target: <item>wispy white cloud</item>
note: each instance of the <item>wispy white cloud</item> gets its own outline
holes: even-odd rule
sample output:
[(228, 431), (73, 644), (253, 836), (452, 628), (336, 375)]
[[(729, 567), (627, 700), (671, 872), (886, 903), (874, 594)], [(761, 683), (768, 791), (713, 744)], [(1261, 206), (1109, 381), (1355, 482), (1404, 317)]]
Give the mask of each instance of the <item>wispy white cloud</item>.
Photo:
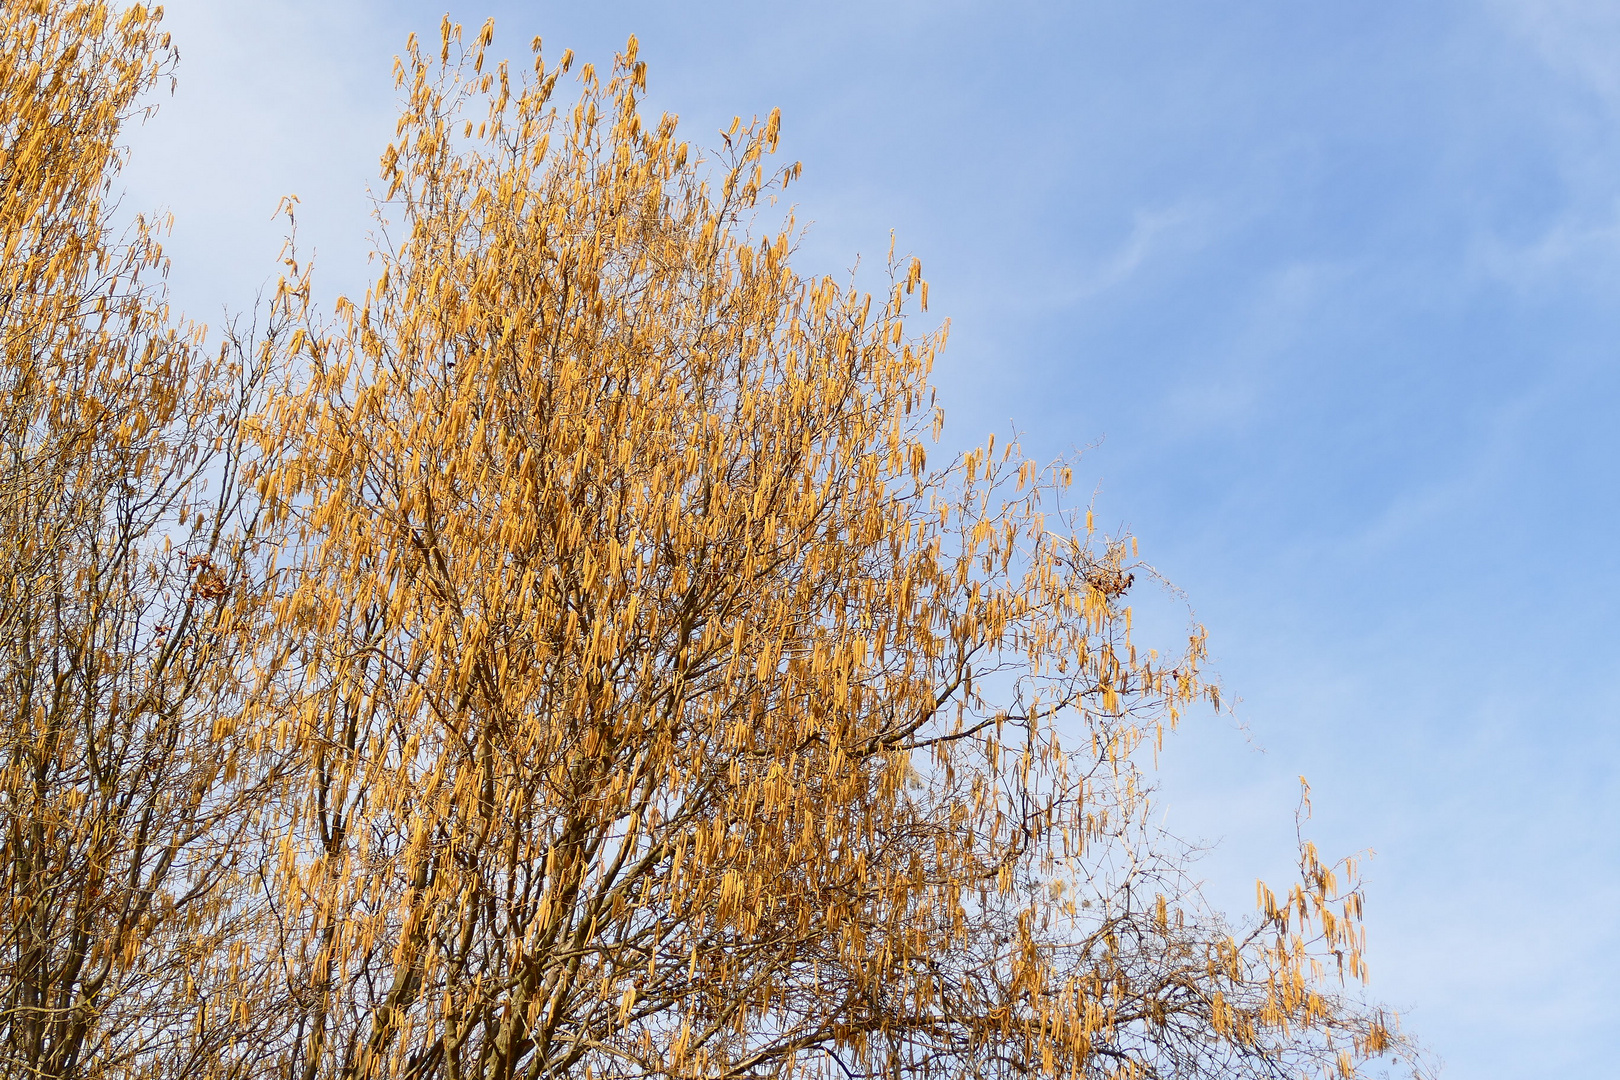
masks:
[(1215, 429), (1241, 426), (1253, 421), (1279, 369), (1309, 340), (1312, 328), (1356, 275), (1354, 266), (1325, 260), (1295, 260), (1278, 265), (1263, 278), (1237, 318), (1229, 337), (1208, 353), (1166, 396), (1167, 418), (1181, 436), (1198, 436)]
[(1481, 231), (1468, 254), (1468, 272), (1486, 279), (1499, 281), (1520, 292), (1573, 285), (1611, 288), (1620, 282), (1620, 99), (1620, 4), (1590, 0), (1493, 0), (1488, 8), (1510, 54), (1529, 63), (1541, 76), (1515, 86), (1522, 107), (1533, 117), (1531, 126), (1538, 143), (1523, 152), (1550, 155), (1547, 161), (1559, 183), (1556, 208), (1530, 237), (1509, 238), (1494, 230)]
[(1520, 293), (1532, 293), (1550, 287), (1576, 284), (1583, 288), (1620, 285), (1620, 192), (1608, 203), (1567, 205), (1543, 230), (1526, 240), (1516, 241), (1491, 230), (1477, 234), (1466, 257), (1468, 276), (1501, 282)]
[(1616, 111), (1620, 111), (1620, 66), (1614, 62), (1620, 43), (1620, 7), (1606, 0), (1493, 0), (1490, 7), (1506, 30), (1526, 42), (1554, 72), (1583, 86)]
[(1135, 207), (1123, 236), (1110, 243), (1086, 245), (1072, 240), (1072, 252), (1061, 259), (1049, 258), (1031, 264), (1022, 276), (992, 285), (998, 311), (1022, 314), (1050, 314), (1109, 299), (1122, 291), (1159, 273), (1173, 273), (1186, 259), (1214, 242), (1229, 215), (1222, 214), (1211, 202), (1188, 198), (1162, 205)]
[(1078, 270), (1063, 302), (1072, 303), (1097, 297), (1128, 282), (1155, 262), (1163, 262), (1185, 255), (1207, 243), (1214, 229), (1215, 216), (1207, 205), (1184, 201), (1159, 208), (1140, 208), (1134, 213), (1129, 233), (1117, 246)]

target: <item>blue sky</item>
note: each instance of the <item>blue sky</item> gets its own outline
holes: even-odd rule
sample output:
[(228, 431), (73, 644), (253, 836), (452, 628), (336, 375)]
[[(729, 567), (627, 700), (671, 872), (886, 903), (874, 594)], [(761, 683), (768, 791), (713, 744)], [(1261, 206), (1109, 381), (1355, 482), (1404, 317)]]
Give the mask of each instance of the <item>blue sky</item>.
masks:
[[(1225, 717), (1195, 719), (1165, 750), (1163, 784), (1171, 829), (1219, 844), (1203, 863), (1213, 896), (1246, 911), (1256, 876), (1287, 875), (1297, 774), (1313, 783), (1316, 836), (1326, 851), (1377, 850), (1367, 869), (1373, 986), (1459, 1077), (1609, 1077), (1620, 1046), (1619, 550), (1612, 539), (1620, 520), (1620, 5), (1558, 0), (1404, 4), (1172, 3), (533, 3), (458, 4), (451, 16), (472, 25), (497, 17), (496, 52), (522, 57), (533, 34), (604, 65), (633, 31), (651, 68), (651, 108), (680, 113), (688, 138), (708, 144), (730, 119), (783, 108), (783, 156), (806, 164), (795, 196), (811, 271), (882, 257), (890, 231), (925, 263), (934, 310), (953, 319), (951, 346), (936, 373), (953, 446), (1017, 426), (1042, 456), (1090, 445), (1077, 472), (1106, 524), (1130, 526), (1152, 563), (1190, 595), (1246, 734)], [(296, 191), (324, 290), (363, 290), (368, 185), (392, 128), (391, 62), (410, 30), (433, 34), (444, 7), (376, 0), (171, 0), (165, 6), (183, 58), (178, 92), (133, 140), (129, 206), (172, 208), (175, 302), (214, 324), (275, 274), (278, 197)]]

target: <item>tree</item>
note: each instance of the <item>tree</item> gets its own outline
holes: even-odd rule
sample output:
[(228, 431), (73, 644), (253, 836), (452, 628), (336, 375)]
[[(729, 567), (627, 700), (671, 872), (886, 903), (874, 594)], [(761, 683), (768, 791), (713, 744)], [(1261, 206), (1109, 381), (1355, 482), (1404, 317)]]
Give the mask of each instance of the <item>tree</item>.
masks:
[[(572, 55), (525, 78), (484, 62), (491, 26), (468, 48), (447, 18), (435, 61), (412, 42), (396, 73), (406, 104), (387, 154), (379, 280), (326, 325), (310, 314), (308, 269), (291, 258), (266, 338), (165, 387), (239, 387), (221, 433), (174, 405), (147, 458), (92, 455), (108, 477), (185, 502), (207, 470), (151, 472), (150, 461), (192, 461), (171, 445), (229, 446), (228, 546), (198, 550), (173, 604), (216, 604), (194, 679), (148, 722), (202, 795), (157, 825), (201, 891), (163, 893), (185, 936), (134, 939), (128, 986), (108, 984), (95, 1007), (141, 1035), (90, 1043), (71, 1061), (7, 1065), (47, 1075), (133, 1075), (188, 1071), (241, 1077), (884, 1076), (1354, 1076), (1409, 1050), (1388, 1017), (1329, 980), (1362, 977), (1359, 891), (1302, 847), (1302, 881), (1239, 932), (1200, 902), (1180, 846), (1150, 828), (1140, 749), (1216, 689), (1201, 676), (1202, 630), (1167, 659), (1131, 641), (1132, 540), (1103, 537), (1067, 498), (1070, 465), (1039, 466), (996, 440), (939, 468), (927, 459), (941, 422), (927, 378), (945, 332), (907, 333), (928, 295), (918, 262), (890, 257), (884, 296), (793, 271), (794, 223), (756, 235), (753, 224), (799, 170), (767, 171), (779, 120), (733, 125), (712, 164), (638, 109), (646, 74), (632, 39), (604, 85), (587, 64), (572, 108), (552, 104)], [(110, 664), (144, 678), (163, 649), (132, 615), (105, 637)], [(44, 784), (91, 837), (134, 819), (87, 815), (77, 779)], [(85, 42), (130, 41), (137, 57), (162, 47), (92, 22), (77, 30)], [(6, 835), (26, 833), (22, 783), (7, 776)], [(48, 383), (113, 368), (81, 348)], [(12, 870), (15, 926), (33, 911), (29, 880)], [(134, 768), (106, 781), (127, 801), (149, 790)], [(11, 27), (83, 9), (58, 1), (11, 20)], [(14, 997), (33, 970), (19, 961), (3, 973)], [(24, 680), (46, 670), (28, 653), (9, 661)], [(60, 923), (14, 940), (70, 941)], [(182, 957), (205, 977), (154, 976)], [(12, 1007), (13, 1044), (39, 1012)], [(49, 604), (36, 594), (18, 605), (36, 623)]]
[(136, 1075), (158, 1060), (177, 1074), (205, 1059), (223, 1036), (194, 1007), (226, 980), (229, 946), (244, 930), (234, 884), (251, 858), (252, 813), (266, 791), (266, 754), (249, 754), (233, 724), (256, 641), (263, 586), (251, 573), (259, 523), (241, 482), (254, 454), (242, 430), (268, 359), (230, 349), (204, 356), (190, 327), (172, 321), (153, 278), (165, 268), (153, 225), (139, 218), (121, 241), (110, 233), (110, 184), (121, 162), (117, 132), (174, 58), (153, 11), (42, 1), (7, 5), (0, 19), (0, 520), (0, 679), (7, 713), (0, 734), (0, 1074), (10, 1076)]

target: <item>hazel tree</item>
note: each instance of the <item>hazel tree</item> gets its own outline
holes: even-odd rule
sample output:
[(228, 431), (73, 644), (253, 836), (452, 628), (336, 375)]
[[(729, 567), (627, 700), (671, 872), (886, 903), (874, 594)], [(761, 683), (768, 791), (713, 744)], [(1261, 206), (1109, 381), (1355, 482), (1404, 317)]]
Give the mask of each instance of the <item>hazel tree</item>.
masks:
[(886, 294), (795, 272), (793, 224), (755, 236), (756, 217), (799, 172), (768, 167), (780, 120), (732, 125), (713, 164), (679, 139), (674, 118), (642, 118), (646, 71), (632, 39), (606, 81), (585, 65), (576, 102), (555, 104), (571, 55), (520, 80), (504, 63), (485, 71), (491, 25), (467, 48), (447, 19), (435, 59), (413, 41), (396, 74), (406, 105), (383, 163), (387, 210), (379, 278), (361, 301), (339, 303), (339, 324), (302, 338), (308, 385), (277, 403), (274, 496), (300, 530), (298, 586), (281, 601), (281, 630), (301, 648), (302, 694), (286, 735), (305, 748), (306, 783), (290, 808), (276, 876), (295, 928), (277, 949), (302, 959), (299, 1040), (285, 1051), (307, 1076), (1154, 1076), (1350, 1074), (1397, 1043), (1388, 1020), (1329, 990), (1322, 971), (1361, 977), (1358, 893), (1307, 852), (1302, 883), (1241, 936), (1199, 905), (1180, 850), (1150, 830), (1138, 750), (1204, 697), (1202, 632), (1165, 659), (1131, 641), (1129, 541), (1103, 538), (1067, 500), (1069, 465), (1040, 466), (996, 440), (938, 469), (927, 454), (940, 423), (927, 377), (945, 333), (909, 330), (928, 298), (919, 263), (891, 257)]
[(243, 883), (257, 867), (254, 829), (280, 768), (238, 721), (268, 637), (265, 532), (249, 476), (259, 461), (248, 427), (276, 353), (233, 338), (217, 354), (201, 349), (199, 330), (170, 315), (162, 287), (165, 265), (157, 222), (138, 217), (122, 233), (113, 227), (121, 126), (142, 112), (141, 97), (171, 70), (175, 55), (153, 9), (51, 0), (21, 0), (0, 7), (0, 689), (6, 711), (0, 729), (0, 1077), (181, 1075), (210, 1063), (241, 1033), (226, 1021), (234, 981), (257, 933)]
[(890, 253), (881, 290), (794, 270), (797, 225), (762, 226), (800, 169), (773, 166), (780, 118), (733, 123), (708, 157), (680, 139), (675, 118), (643, 116), (646, 71), (633, 38), (605, 75), (565, 54), (522, 71), (488, 60), (490, 24), (469, 43), (447, 18), (431, 52), (413, 38), (395, 70), (403, 111), (382, 163), (376, 281), (317, 318), (310, 269), (290, 254), (264, 330), (230, 334), (216, 354), (144, 284), (163, 262), (150, 228), (116, 244), (105, 222), (119, 126), (172, 57), (150, 10), (31, 0), (0, 14), (0, 204), (6, 404), (4, 677), (17, 705), (0, 792), (0, 1023), (6, 1076), (319, 1078), (806, 1077), (1355, 1077), (1422, 1067), (1391, 1015), (1364, 999), (1360, 894), (1351, 864), (1327, 865), (1302, 841), (1299, 881), (1235, 923), (1202, 901), (1184, 847), (1149, 823), (1150, 749), (1193, 708), (1219, 706), (1200, 628), (1162, 654), (1134, 640), (1135, 540), (1103, 535), (1070, 493), (1072, 462), (1035, 463), (1008, 439), (942, 461), (930, 369), (944, 342), (918, 261)]

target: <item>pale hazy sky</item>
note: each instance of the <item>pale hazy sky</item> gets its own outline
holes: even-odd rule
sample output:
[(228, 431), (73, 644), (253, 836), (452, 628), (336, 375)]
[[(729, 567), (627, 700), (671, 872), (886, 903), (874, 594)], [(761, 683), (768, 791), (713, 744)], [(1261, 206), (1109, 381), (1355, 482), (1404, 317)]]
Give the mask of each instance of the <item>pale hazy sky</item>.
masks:
[[(1620, 1057), (1620, 607), (1620, 422), (1620, 4), (1562, 0), (1350, 4), (1109, 2), (485, 3), (450, 9), (469, 28), (496, 16), (496, 53), (523, 59), (531, 36), (604, 66), (633, 31), (651, 68), (650, 108), (680, 113), (687, 138), (708, 146), (731, 117), (783, 109), (783, 157), (805, 162), (796, 199), (807, 270), (834, 270), (886, 252), (890, 228), (925, 264), (935, 312), (953, 319), (952, 343), (937, 375), (954, 447), (1018, 426), (1038, 454), (1094, 444), (1077, 471), (1106, 524), (1131, 526), (1149, 559), (1191, 596), (1247, 735), (1226, 718), (1197, 718), (1165, 751), (1164, 800), (1171, 829), (1219, 844), (1203, 864), (1215, 897), (1247, 911), (1256, 875), (1281, 880), (1289, 869), (1296, 774), (1310, 777), (1324, 851), (1377, 850), (1367, 869), (1373, 987), (1460, 1078), (1613, 1077)], [(182, 58), (178, 91), (133, 139), (128, 206), (172, 209), (175, 302), (215, 325), (276, 275), (278, 198), (296, 192), (322, 295), (364, 289), (368, 186), (393, 125), (392, 61), (411, 29), (432, 37), (444, 7), (382, 0), (171, 0), (165, 4)]]

